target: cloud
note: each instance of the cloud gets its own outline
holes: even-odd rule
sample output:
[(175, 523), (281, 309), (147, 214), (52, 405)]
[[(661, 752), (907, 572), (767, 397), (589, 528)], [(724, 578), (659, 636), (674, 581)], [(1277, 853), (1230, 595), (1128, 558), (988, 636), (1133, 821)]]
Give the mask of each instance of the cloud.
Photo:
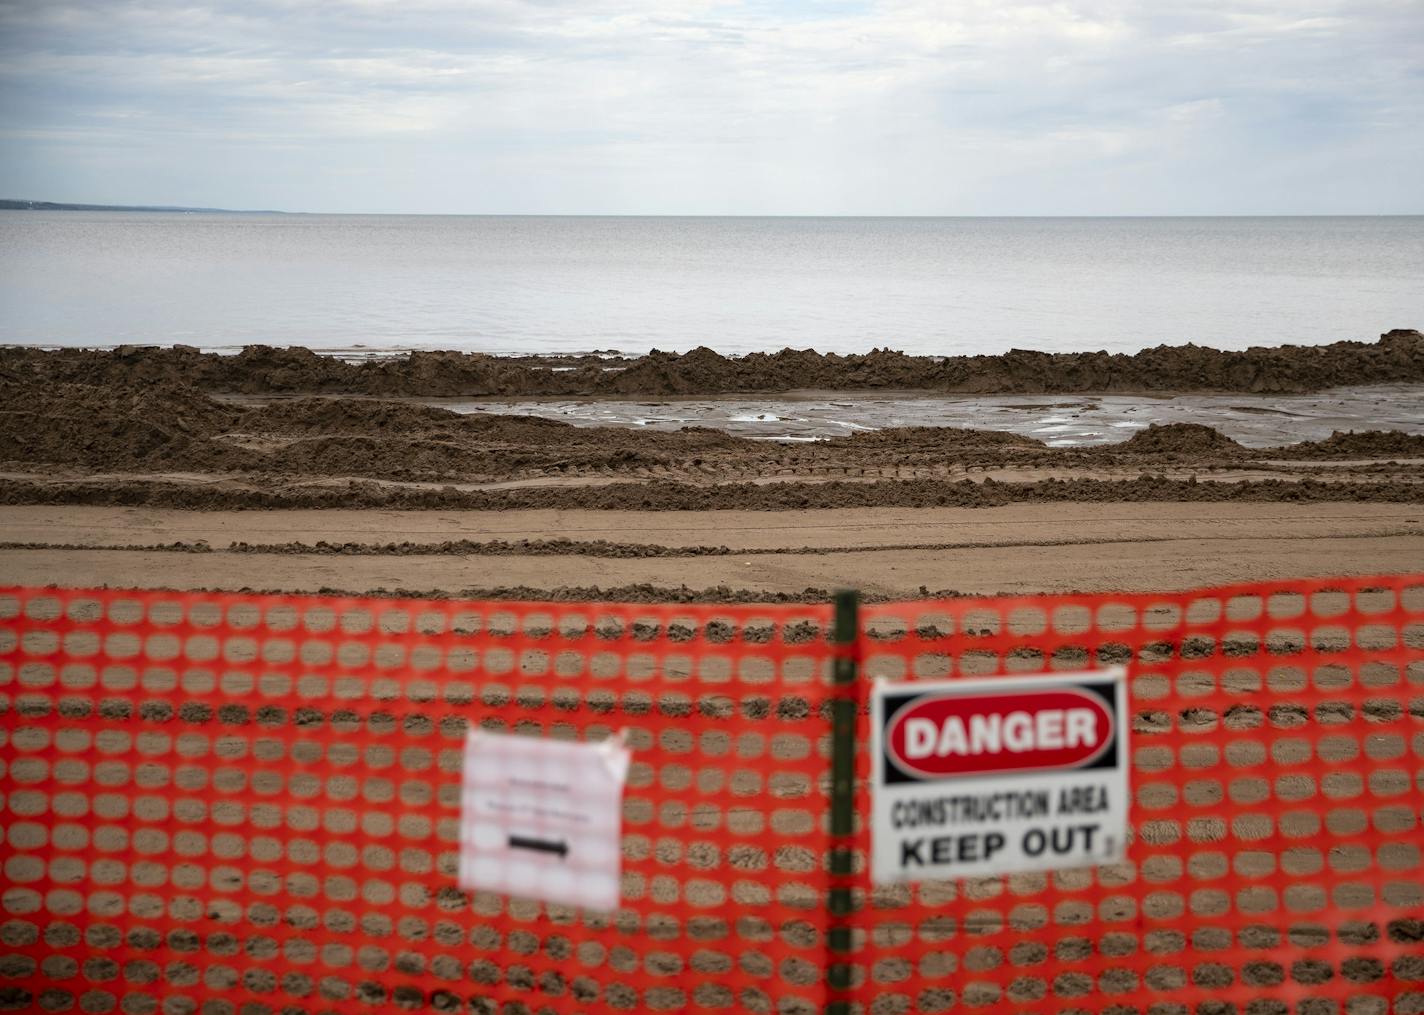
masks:
[(1402, 164), (1424, 155), (1424, 70), (1421, 5), (1389, 0), (1315, 0), (1301, 3), (1085, 0), (1039, 3), (1000, 0), (764, 3), (673, 0), (642, 5), (585, 0), (380, 0), (183, 2), (179, 0), (0, 0), (0, 193), (60, 199), (291, 207), (311, 210), (931, 214), (1421, 211), (1420, 193)]

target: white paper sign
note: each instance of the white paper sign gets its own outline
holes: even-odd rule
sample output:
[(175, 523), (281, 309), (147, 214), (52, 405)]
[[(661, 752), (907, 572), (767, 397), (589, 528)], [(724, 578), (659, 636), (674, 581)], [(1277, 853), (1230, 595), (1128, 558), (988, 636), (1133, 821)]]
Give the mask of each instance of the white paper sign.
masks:
[(618, 909), (620, 899), (622, 795), (632, 753), (618, 739), (593, 744), (478, 731), (468, 732), (465, 749), (458, 884), (464, 890), (486, 890), (604, 911)]
[(1128, 718), (1124, 669), (953, 681), (877, 682), (872, 693), (872, 876), (877, 883), (960, 878), (1113, 863), (1123, 859), (1127, 837), (1128, 791)]

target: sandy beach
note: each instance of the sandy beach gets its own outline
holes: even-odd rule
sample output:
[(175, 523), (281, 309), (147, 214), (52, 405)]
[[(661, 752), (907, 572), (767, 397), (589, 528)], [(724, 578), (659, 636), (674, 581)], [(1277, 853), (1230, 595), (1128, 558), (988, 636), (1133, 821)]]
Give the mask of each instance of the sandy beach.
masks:
[(97, 586), (407, 594), (489, 598), (758, 601), (823, 601), (836, 586), (856, 585), (871, 599), (906, 599), (929, 593), (976, 594), (1102, 591), (1137, 592), (1290, 577), (1385, 573), (1424, 560), (1424, 506), (1417, 504), (1219, 504), (1204, 512), (1197, 505), (1169, 504), (1016, 505), (990, 509), (859, 509), (786, 513), (569, 511), (445, 512), (367, 510), (184, 511), (94, 507), (7, 507), (0, 511), (0, 572), (16, 583)]
[[(748, 433), (744, 426), (786, 422), (772, 410), (737, 424), (774, 394), (719, 394), (721, 380), (701, 352), (595, 366), (464, 357), (456, 377), (499, 376), (505, 381), (454, 391), (444, 374), (419, 387), (432, 361), (425, 354), (349, 363), (296, 350), (252, 350), (226, 358), (184, 350), (0, 351), (0, 575), (14, 583), (523, 597), (741, 600), (820, 599), (835, 587), (857, 585), (873, 598), (1064, 591), (1149, 591), (1266, 578), (1396, 571), (1424, 564), (1424, 384), (1424, 336), (1393, 331), (1363, 361), (1400, 360), (1385, 389), (1327, 388), (1321, 348), (1192, 353), (1251, 383), (1234, 394), (1158, 370), (1183, 390), (1135, 396), (1122, 390), (1151, 366), (1150, 356), (1105, 358), (1101, 389), (1068, 402), (985, 396), (956, 407), (955, 426), (884, 424), (944, 418), (954, 384), (939, 375), (937, 391), (839, 390), (832, 405), (850, 432)], [(644, 388), (666, 390), (699, 370), (705, 375), (694, 421), (647, 424), (648, 401), (614, 399), (602, 388), (608, 376), (653, 378)], [(1017, 391), (1033, 379), (1010, 353), (974, 383), (986, 387), (1007, 376)], [(790, 382), (746, 359), (722, 361), (752, 389)], [(560, 389), (593, 401), (494, 398), (513, 389)], [(978, 430), (962, 424), (1007, 416), (1031, 422)], [(817, 357), (824, 370), (850, 369), (839, 357)], [(1102, 439), (1063, 439), (1097, 426)], [(1344, 417), (1351, 429), (1324, 431)]]

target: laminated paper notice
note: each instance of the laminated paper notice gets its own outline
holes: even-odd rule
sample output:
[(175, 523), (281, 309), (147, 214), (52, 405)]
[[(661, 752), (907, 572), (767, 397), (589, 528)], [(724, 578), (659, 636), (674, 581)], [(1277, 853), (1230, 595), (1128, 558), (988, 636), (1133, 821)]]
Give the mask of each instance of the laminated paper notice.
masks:
[(618, 909), (620, 897), (622, 798), (631, 752), (617, 739), (594, 744), (476, 731), (467, 734), (464, 761), (458, 885), (465, 890), (485, 890), (603, 911)]

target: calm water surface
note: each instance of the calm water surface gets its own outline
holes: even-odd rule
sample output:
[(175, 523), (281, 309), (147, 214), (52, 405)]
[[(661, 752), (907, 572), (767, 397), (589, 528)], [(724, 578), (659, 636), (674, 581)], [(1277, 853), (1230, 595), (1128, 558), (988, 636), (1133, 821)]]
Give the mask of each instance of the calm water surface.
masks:
[(811, 441), (889, 427), (916, 426), (966, 427), (1018, 433), (1057, 447), (1119, 443), (1152, 424), (1192, 423), (1210, 425), (1248, 447), (1266, 447), (1327, 438), (1335, 431), (1389, 429), (1415, 434), (1424, 433), (1424, 389), (1416, 385), (1378, 385), (1333, 390), (1311, 395), (1187, 394), (1164, 396), (1126, 395), (939, 395), (928, 393), (844, 392), (656, 400), (539, 400), (521, 401), (434, 399), (427, 402), (457, 411), (541, 416), (583, 426), (614, 425), (670, 431), (691, 425), (716, 427), (740, 436), (785, 441)]
[(881, 346), (928, 354), (1003, 351), (1010, 348), (1132, 350), (1189, 341), (1221, 347), (1372, 339), (1390, 327), (1424, 327), (1424, 217), (1155, 219), (884, 219), (445, 217), (47, 212), (0, 212), (0, 342), (75, 345), (182, 342), (215, 349), (257, 342), (334, 349), (444, 348), (498, 352), (687, 349), (704, 343), (728, 354), (793, 347), (854, 353)]

